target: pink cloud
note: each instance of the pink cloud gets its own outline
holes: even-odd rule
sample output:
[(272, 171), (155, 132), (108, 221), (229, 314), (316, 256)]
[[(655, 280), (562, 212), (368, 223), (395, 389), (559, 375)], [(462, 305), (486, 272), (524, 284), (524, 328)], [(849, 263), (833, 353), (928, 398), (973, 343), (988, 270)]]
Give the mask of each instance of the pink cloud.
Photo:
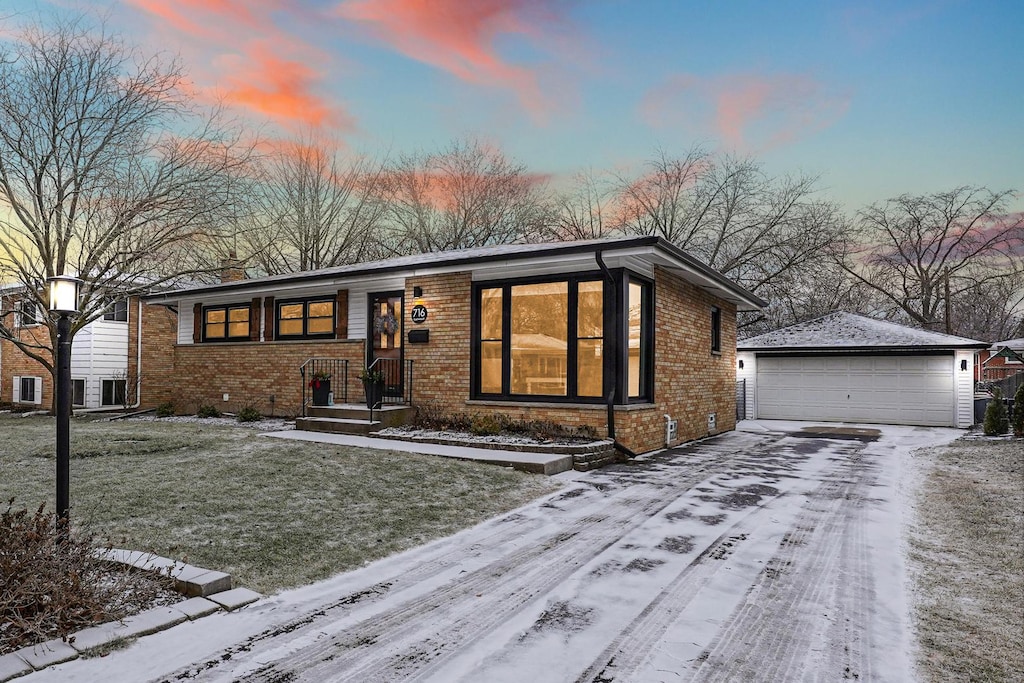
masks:
[(538, 119), (543, 119), (552, 107), (552, 99), (545, 96), (539, 83), (539, 69), (515, 65), (502, 58), (495, 44), (500, 36), (511, 35), (525, 36), (535, 44), (551, 41), (542, 28), (564, 23), (561, 11), (565, 4), (551, 0), (351, 0), (338, 5), (337, 11), (341, 18), (367, 26), (375, 37), (406, 56), (443, 70), (468, 83), (509, 89), (514, 92), (525, 108)]
[(127, 0), (148, 16), (159, 38), (170, 44), (179, 43), (188, 54), (188, 72), (196, 83), (195, 93), (209, 101), (224, 101), (268, 118), (288, 129), (319, 127), (347, 130), (354, 127), (354, 121), (343, 106), (320, 94), (326, 75), (324, 68), (310, 65), (330, 65), (328, 55), (282, 27), (290, 22), (281, 21), (284, 16), (300, 23), (315, 23), (316, 18), (287, 0), (177, 0), (173, 4), (162, 0)]
[(776, 147), (831, 125), (847, 111), (850, 98), (848, 94), (830, 91), (818, 81), (806, 75), (790, 74), (737, 74), (706, 78), (682, 74), (672, 77), (646, 94), (639, 106), (640, 118), (653, 127), (660, 128), (684, 126), (714, 132), (727, 144), (738, 149), (746, 149), (752, 146), (761, 149)]

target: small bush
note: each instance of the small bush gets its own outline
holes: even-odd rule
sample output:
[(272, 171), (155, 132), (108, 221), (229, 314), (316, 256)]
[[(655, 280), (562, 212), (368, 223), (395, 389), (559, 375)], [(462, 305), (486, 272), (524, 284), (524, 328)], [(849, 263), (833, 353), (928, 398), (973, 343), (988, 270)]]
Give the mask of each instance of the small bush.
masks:
[(478, 436), (490, 436), (499, 434), (502, 430), (502, 422), (496, 415), (474, 415), (471, 421), (470, 428), (471, 433)]
[(1012, 422), (1014, 436), (1018, 438), (1024, 438), (1024, 383), (1021, 383), (1016, 392), (1014, 398), (1014, 408)]
[(987, 406), (983, 426), (983, 431), (986, 436), (997, 436), (1006, 433), (1009, 429), (1009, 421), (1003, 401), (1001, 392), (997, 387), (993, 391), (993, 396)]
[(240, 422), (255, 422), (261, 420), (262, 416), (256, 408), (252, 406), (245, 406), (238, 411), (237, 416), (237, 420)]
[(201, 418), (214, 418), (221, 417), (221, 411), (214, 406), (209, 404), (202, 404), (198, 407), (196, 415)]
[(87, 534), (72, 534), (59, 544), (54, 516), (45, 512), (42, 504), (33, 515), (26, 509), (14, 510), (12, 498), (0, 516), (0, 577), (4, 577), (0, 596), (0, 655), (99, 623), (122, 618), (150, 606), (158, 596), (172, 584), (170, 578), (145, 575), (103, 561), (94, 555), (94, 536)]
[(157, 406), (155, 410), (155, 415), (160, 418), (173, 416), (175, 413), (175, 407), (173, 402), (168, 401)]

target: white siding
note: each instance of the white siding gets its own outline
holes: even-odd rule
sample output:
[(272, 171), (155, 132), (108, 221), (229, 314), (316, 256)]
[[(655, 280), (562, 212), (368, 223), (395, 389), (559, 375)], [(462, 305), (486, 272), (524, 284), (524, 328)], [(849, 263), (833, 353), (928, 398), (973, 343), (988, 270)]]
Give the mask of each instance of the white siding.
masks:
[[(86, 379), (85, 408), (95, 408), (101, 406), (101, 380), (112, 379), (119, 374), (123, 375), (128, 369), (128, 328), (129, 322), (98, 319), (88, 324), (76, 334), (72, 346), (71, 369), (72, 377)], [(131, 315), (134, 323), (134, 311)]]
[(194, 317), (193, 308), (195, 301), (182, 301), (177, 314), (178, 326), (177, 343), (191, 345), (193, 341)]
[[(941, 426), (957, 426), (956, 393), (953, 353), (941, 355), (882, 355), (800, 356), (794, 357), (760, 356), (757, 363), (757, 416), (762, 419), (787, 419)], [(960, 373), (957, 361), (955, 372)]]
[[(737, 354), (737, 381), (746, 380), (746, 411), (744, 417), (746, 419), (754, 419), (757, 413), (755, 405), (757, 392), (756, 379), (756, 357), (754, 353), (738, 351)], [(739, 362), (743, 362), (743, 368), (739, 367)]]
[[(367, 315), (369, 303), (368, 297), (370, 292), (378, 292), (404, 290), (406, 280), (402, 277), (389, 277), (367, 282), (356, 283), (349, 286), (348, 303), (349, 308), (348, 315), (348, 335), (350, 339), (365, 339), (367, 331)], [(412, 304), (407, 301), (407, 308)]]
[[(956, 388), (956, 426), (962, 428), (969, 428), (974, 422), (974, 412), (973, 408), (974, 394), (974, 383), (976, 352), (972, 350), (961, 350), (956, 352), (955, 368), (956, 378), (955, 382)], [(966, 361), (966, 370), (961, 370), (961, 364)]]

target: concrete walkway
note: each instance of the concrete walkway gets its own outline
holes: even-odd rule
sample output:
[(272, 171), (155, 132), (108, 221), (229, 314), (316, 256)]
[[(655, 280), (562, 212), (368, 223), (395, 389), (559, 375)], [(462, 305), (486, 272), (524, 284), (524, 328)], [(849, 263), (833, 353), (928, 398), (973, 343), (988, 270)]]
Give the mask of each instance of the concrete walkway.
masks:
[(522, 471), (551, 475), (567, 471), (573, 468), (573, 455), (557, 453), (521, 452), (396, 440), (344, 434), (292, 430), (262, 434), (269, 437), (298, 440), (337, 445), (431, 455), (481, 462), (514, 468)]

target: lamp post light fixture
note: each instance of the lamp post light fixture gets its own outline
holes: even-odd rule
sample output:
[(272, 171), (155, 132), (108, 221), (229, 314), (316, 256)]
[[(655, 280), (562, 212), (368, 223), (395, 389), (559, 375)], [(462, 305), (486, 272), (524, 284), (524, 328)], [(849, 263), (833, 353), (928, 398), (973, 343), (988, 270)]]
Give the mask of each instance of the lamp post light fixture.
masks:
[(79, 291), (81, 280), (67, 276), (47, 277), (49, 312), (57, 315), (56, 370), (56, 407), (56, 498), (58, 533), (58, 543), (66, 540), (69, 532), (69, 484), (71, 389), (71, 316), (79, 314)]

